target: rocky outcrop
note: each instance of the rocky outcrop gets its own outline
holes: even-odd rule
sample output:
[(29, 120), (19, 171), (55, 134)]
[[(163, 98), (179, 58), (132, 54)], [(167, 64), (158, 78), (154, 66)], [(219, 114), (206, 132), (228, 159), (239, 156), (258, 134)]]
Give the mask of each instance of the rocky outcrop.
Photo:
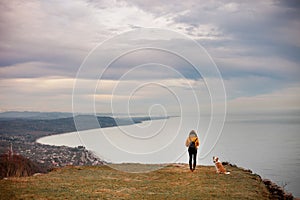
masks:
[(272, 195), (272, 199), (285, 200), (290, 200), (294, 199), (293, 195), (291, 193), (287, 193), (284, 189), (271, 181), (272, 180), (266, 179), (262, 179), (263, 183), (264, 183), (271, 194)]
[[(294, 198), (292, 194), (287, 192), (281, 187), (271, 181), (272, 180), (266, 179), (261, 179), (261, 177), (260, 176), (256, 174), (258, 178), (262, 181), (270, 193), (271, 197), (271, 199), (278, 200), (293, 200)], [(230, 162), (222, 162), (223, 165), (228, 165), (232, 167), (238, 167), (237, 165), (229, 163)], [(245, 172), (253, 174), (252, 170), (248, 169), (246, 169), (239, 167), (240, 168), (244, 170)]]

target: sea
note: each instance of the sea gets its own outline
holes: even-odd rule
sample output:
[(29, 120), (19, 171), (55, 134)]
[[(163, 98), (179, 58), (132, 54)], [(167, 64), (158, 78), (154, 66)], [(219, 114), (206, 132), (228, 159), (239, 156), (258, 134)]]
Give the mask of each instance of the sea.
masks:
[(216, 123), (212, 123), (213, 118), (183, 117), (172, 117), (164, 119), (145, 121), (141, 123), (129, 125), (95, 129), (62, 134), (40, 138), (37, 142), (44, 144), (55, 145), (63, 145), (73, 147), (80, 146), (84, 146), (89, 150), (93, 151), (97, 156), (110, 163), (145, 163), (149, 164), (180, 163), (188, 163), (188, 158), (187, 149), (185, 145), (185, 141), (189, 133), (192, 129), (197, 131), (200, 142), (197, 158), (198, 165), (213, 165), (212, 156), (218, 156), (221, 161), (227, 161), (240, 167), (251, 170), (263, 178), (270, 179), (278, 185), (283, 187), (286, 191), (290, 192), (296, 197), (300, 197), (300, 115), (237, 116), (226, 117), (225, 121), (220, 120)]

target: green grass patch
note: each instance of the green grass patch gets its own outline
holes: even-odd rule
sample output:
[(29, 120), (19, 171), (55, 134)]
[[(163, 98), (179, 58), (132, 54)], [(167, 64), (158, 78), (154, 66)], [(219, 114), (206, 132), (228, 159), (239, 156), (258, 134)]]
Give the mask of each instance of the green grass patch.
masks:
[[(49, 173), (38, 176), (15, 178), (0, 181), (0, 199), (190, 199), (270, 199), (270, 194), (261, 180), (259, 176), (250, 173), (236, 167), (225, 166), (231, 173), (230, 175), (216, 174), (213, 166), (200, 166), (193, 172), (190, 171), (187, 165), (172, 164), (153, 172), (145, 173), (129, 173), (112, 169), (107, 166), (87, 167), (66, 167), (55, 170)], [(131, 168), (133, 164), (129, 164)]]

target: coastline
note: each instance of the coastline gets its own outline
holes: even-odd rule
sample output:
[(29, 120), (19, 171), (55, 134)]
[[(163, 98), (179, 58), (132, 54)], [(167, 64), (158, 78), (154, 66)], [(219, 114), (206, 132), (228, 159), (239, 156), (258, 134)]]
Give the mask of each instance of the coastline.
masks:
[[(54, 167), (61, 167), (69, 165), (77, 165), (81, 166), (88, 165), (102, 165), (107, 162), (100, 158), (91, 150), (86, 149), (81, 143), (72, 146), (62, 145), (50, 145), (41, 143), (38, 141), (42, 138), (67, 134), (77, 131), (76, 128), (73, 117), (64, 117), (66, 118), (51, 119), (11, 118), (0, 118), (0, 154), (6, 154), (12, 148), (14, 154), (18, 154), (33, 161), (49, 171)], [(106, 128), (120, 126), (124, 126), (144, 122), (152, 119), (149, 117), (137, 116), (129, 120), (125, 118), (119, 119), (115, 119), (111, 117), (101, 116), (97, 116), (101, 128)], [(87, 115), (80, 115), (75, 117), (86, 120), (96, 116)], [(87, 125), (84, 130), (91, 130), (97, 128), (92, 125)], [(163, 119), (161, 117), (154, 117), (153, 120)], [(169, 117), (163, 117), (168, 119)]]
[[(73, 165), (77, 165), (81, 166), (88, 165), (95, 165), (89, 161), (91, 159), (87, 159), (91, 156), (84, 156), (89, 154), (87, 149), (78, 148), (78, 146), (74, 147), (61, 146), (49, 145), (40, 144), (35, 141), (32, 141), (32, 138), (39, 138), (43, 137), (43, 135), (47, 136), (54, 135), (58, 135), (62, 134), (59, 131), (55, 133), (47, 133), (46, 131), (40, 130), (40, 133), (38, 130), (34, 130), (31, 132), (22, 132), (24, 133), (19, 135), (13, 134), (8, 137), (4, 134), (0, 134), (1, 139), (6, 139), (5, 147), (7, 148), (11, 142), (13, 145), (13, 147), (16, 153), (22, 151), (22, 155), (24, 155), (29, 158), (39, 162), (39, 161), (44, 160), (38, 158), (39, 155), (43, 156), (48, 155), (50, 159), (48, 163), (51, 168), (56, 167), (61, 167), (69, 165), (73, 162), (64, 155), (76, 155), (75, 158), (79, 160), (82, 158), (85, 158), (79, 163), (73, 163)], [(101, 165), (105, 164), (105, 160), (97, 158), (99, 163), (97, 165)], [(238, 162), (238, 166), (249, 166), (247, 165), (242, 165)], [(64, 135), (71, 132), (63, 132)], [(90, 152), (96, 155), (92, 151), (88, 151)], [(57, 161), (57, 157), (61, 159)], [(61, 128), (56, 130), (62, 130)], [(1, 143), (4, 140), (0, 140)], [(223, 160), (227, 160), (224, 157)], [(52, 162), (53, 159), (56, 162)], [(258, 174), (262, 174), (259, 171)], [(74, 152), (79, 151), (76, 153)], [(229, 161), (232, 162), (232, 160)], [(33, 122), (35, 121), (30, 121)]]
[(272, 196), (271, 200), (272, 199), (281, 199), (288, 200), (297, 199), (299, 198), (295, 198), (292, 193), (288, 192), (282, 187), (276, 184), (276, 183), (269, 179), (263, 179), (262, 180), (261, 175), (254, 173), (253, 172), (251, 169), (247, 169), (243, 167), (240, 167), (234, 164), (231, 164), (227, 162), (222, 162), (222, 163), (226, 168), (226, 166), (235, 167), (240, 169), (248, 173), (252, 174), (258, 178), (258, 180), (262, 182), (266, 187)]

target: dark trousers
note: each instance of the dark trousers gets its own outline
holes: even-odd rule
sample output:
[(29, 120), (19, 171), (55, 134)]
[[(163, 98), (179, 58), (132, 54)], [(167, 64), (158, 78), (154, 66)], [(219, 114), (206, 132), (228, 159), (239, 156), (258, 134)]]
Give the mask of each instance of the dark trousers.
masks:
[[(191, 170), (194, 170), (196, 166), (196, 165), (197, 149), (193, 148), (189, 148), (188, 150), (189, 156), (189, 166)], [(193, 159), (193, 164), (192, 162)]]

